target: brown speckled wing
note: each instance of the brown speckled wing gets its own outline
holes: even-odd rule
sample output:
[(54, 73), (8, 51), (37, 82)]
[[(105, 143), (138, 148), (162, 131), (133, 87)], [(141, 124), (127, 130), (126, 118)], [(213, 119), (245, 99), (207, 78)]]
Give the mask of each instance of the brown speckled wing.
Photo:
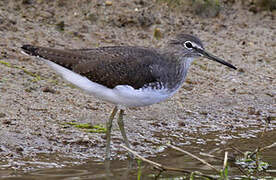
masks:
[(91, 49), (69, 50), (63, 50), (41, 47), (37, 47), (29, 45), (24, 45), (22, 48), (25, 52), (31, 55), (41, 57), (48, 60), (52, 61), (77, 73), (85, 76), (92, 81), (103, 85), (110, 88), (113, 88), (118, 85), (129, 85), (136, 89), (143, 87), (146, 84), (158, 81), (157, 77), (152, 73), (151, 65), (155, 63), (155, 61), (160, 61), (162, 58), (156, 51), (147, 49), (142, 47), (130, 47), (120, 46), (104, 47)]
[[(92, 81), (106, 86), (110, 88), (113, 88), (118, 85), (129, 85), (136, 89), (143, 87), (146, 84), (157, 81), (157, 80), (151, 72), (151, 68), (150, 66), (154, 63), (153, 59), (148, 56), (150, 55), (152, 56), (156, 53), (150, 51), (143, 48), (125, 47), (120, 47), (104, 47), (95, 49), (87, 50), (80, 50), (84, 56), (89, 58), (89, 60), (85, 62), (79, 63), (73, 67), (73, 71), (85, 76)], [(158, 57), (158, 54), (154, 55)]]

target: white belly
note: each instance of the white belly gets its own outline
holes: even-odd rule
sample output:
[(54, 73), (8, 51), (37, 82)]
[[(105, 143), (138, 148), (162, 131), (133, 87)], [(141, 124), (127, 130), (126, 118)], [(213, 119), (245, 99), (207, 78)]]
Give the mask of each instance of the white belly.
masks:
[(76, 73), (57, 64), (48, 60), (42, 59), (61, 75), (65, 79), (71, 83), (91, 94), (96, 97), (101, 99), (112, 103), (129, 107), (145, 106), (160, 102), (170, 97), (175, 93), (177, 89), (173, 91), (168, 91), (168, 89), (162, 89), (158, 90), (152, 89), (134, 89), (133, 87), (126, 85), (119, 85), (112, 89), (106, 87), (97, 83), (91, 81), (87, 78)]

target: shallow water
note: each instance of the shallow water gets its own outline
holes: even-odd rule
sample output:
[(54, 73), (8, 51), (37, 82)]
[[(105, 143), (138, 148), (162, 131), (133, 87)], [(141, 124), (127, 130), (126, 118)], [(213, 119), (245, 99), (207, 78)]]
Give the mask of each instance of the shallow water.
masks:
[[(12, 179), (46, 179), (59, 180), (88, 179), (137, 179), (138, 168), (136, 161), (124, 160), (112, 160), (110, 164), (110, 169), (106, 168), (106, 164), (102, 161), (97, 161), (89, 160), (85, 161), (73, 162), (68, 159), (60, 159), (60, 163), (51, 163), (49, 158), (43, 162), (31, 162), (29, 168), (27, 167), (28, 161), (25, 161), (25, 168), (16, 170), (13, 170), (2, 165), (1, 167), (0, 174), (1, 179), (5, 180)], [(218, 169), (222, 168), (222, 163), (218, 160), (213, 159), (199, 155), (199, 152), (212, 153), (210, 152), (217, 151), (212, 154), (223, 158), (224, 149), (228, 149), (229, 153), (229, 157), (234, 155), (234, 153), (231, 154), (230, 146), (233, 146), (242, 151), (254, 151), (258, 146), (263, 147), (274, 143), (276, 136), (275, 131), (265, 132), (264, 137), (258, 138), (246, 138), (234, 139), (225, 145), (221, 145), (221, 147), (214, 147), (208, 143), (204, 144), (193, 144), (188, 146), (180, 147), (183, 149), (197, 155), (207, 161)], [(200, 171), (206, 174), (215, 175), (214, 171), (205, 165), (189, 156), (181, 154), (172, 149), (168, 148), (166, 150), (158, 154), (157, 157), (149, 159), (167, 166), (181, 168), (192, 171)], [(275, 147), (261, 153), (262, 160), (269, 163), (271, 167), (269, 168), (275, 170), (276, 165), (276, 153)], [(142, 165), (142, 179), (154, 179), (154, 177), (158, 175), (159, 171), (155, 170), (148, 164), (143, 162)], [(178, 178), (180, 179), (186, 177), (185, 174), (173, 172), (162, 172), (158, 179), (167, 178)], [(235, 167), (231, 166), (229, 170), (229, 176), (232, 178), (241, 176), (241, 172)], [(267, 173), (266, 176), (276, 177), (276, 174), (274, 170), (274, 173)], [(19, 167), (21, 162), (17, 162)], [(53, 159), (58, 156), (52, 156)], [(31, 168), (32, 165), (37, 168)], [(260, 132), (257, 136), (261, 136)], [(44, 159), (41, 156), (40, 159)]]

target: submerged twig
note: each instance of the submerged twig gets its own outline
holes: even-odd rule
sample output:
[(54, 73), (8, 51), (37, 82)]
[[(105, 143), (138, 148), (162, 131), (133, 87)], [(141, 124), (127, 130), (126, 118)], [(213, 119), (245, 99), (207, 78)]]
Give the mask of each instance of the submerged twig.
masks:
[(131, 153), (139, 159), (141, 159), (141, 160), (150, 164), (156, 168), (157, 169), (161, 171), (164, 171), (165, 170), (162, 165), (153, 161), (147, 159), (141, 156), (134, 151), (125, 146), (121, 145), (121, 147), (122, 147), (127, 150), (127, 151)]
[(204, 160), (188, 152), (177, 147), (170, 144), (167, 144), (168, 146), (176, 150), (186, 154), (198, 160), (209, 167), (213, 169), (217, 172), (220, 173), (220, 171), (210, 164)]
[(214, 155), (206, 153), (200, 152), (199, 154), (203, 156), (205, 156), (219, 160), (223, 161), (223, 159)]
[(230, 146), (233, 150), (241, 154), (242, 155), (244, 155), (244, 152), (243, 152), (237, 148), (233, 146)]
[(259, 149), (260, 152), (266, 150), (276, 147), (276, 142), (275, 142), (272, 144)]
[[(228, 162), (232, 164), (230, 165), (232, 165), (238, 168), (242, 174), (243, 173), (245, 176), (249, 176), (248, 175), (239, 165), (235, 164), (233, 160), (228, 159)], [(200, 155), (209, 157), (219, 160), (224, 161), (224, 159), (211, 154), (200, 152)]]
[(250, 154), (250, 158), (251, 157), (258, 153), (272, 148), (276, 147), (276, 142), (273, 143), (273, 144), (266, 146), (262, 148), (260, 148), (258, 147), (255, 151)]
[(180, 168), (177, 168), (165, 166), (161, 164), (147, 159), (139, 155), (139, 154), (125, 146), (121, 145), (121, 147), (122, 147), (127, 150), (127, 151), (131, 153), (139, 159), (143, 161), (148, 163), (161, 172), (164, 171), (171, 171), (180, 172), (188, 174), (194, 173), (196, 175), (204, 177), (211, 179), (217, 179), (213, 177), (208, 175), (202, 174), (202, 173), (197, 171), (195, 172), (194, 172)]

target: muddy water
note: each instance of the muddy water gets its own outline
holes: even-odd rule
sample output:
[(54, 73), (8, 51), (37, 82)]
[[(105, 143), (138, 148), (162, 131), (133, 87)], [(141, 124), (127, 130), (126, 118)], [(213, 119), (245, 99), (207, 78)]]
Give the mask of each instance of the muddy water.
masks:
[[(51, 158), (57, 157), (52, 155), (51, 157), (45, 158), (39, 157), (46, 160), (38, 162), (25, 160), (26, 161), (16, 162), (19, 164), (24, 164), (29, 166), (24, 171), (20, 170), (16, 171), (5, 167), (5, 165), (0, 166), (2, 170), (0, 172), (1, 178), (6, 180), (11, 179), (48, 179), (59, 180), (64, 179), (68, 180), (73, 179), (137, 179), (138, 170), (137, 163), (129, 160), (112, 160), (109, 169), (106, 168), (106, 164), (102, 161), (96, 161), (90, 160), (79, 162), (73, 162), (68, 159), (59, 158), (59, 162), (63, 162), (63, 165), (55, 163), (51, 163)], [(275, 133), (271, 133), (259, 134), (257, 138), (247, 137), (230, 140), (228, 145), (214, 148), (210, 143), (203, 144), (193, 143), (190, 145), (182, 146), (183, 149), (201, 157), (213, 165), (218, 169), (222, 167), (222, 161), (198, 155), (200, 152), (211, 153), (216, 156), (223, 158), (224, 152), (229, 151), (229, 157), (234, 157), (238, 159), (243, 156), (237, 155), (236, 151), (231, 150), (230, 145), (242, 151), (252, 151), (259, 147), (263, 147), (264, 144), (273, 144), (276, 138)], [(180, 153), (168, 148), (161, 153), (157, 154), (157, 158), (148, 158), (151, 160), (167, 166), (181, 168), (192, 171), (200, 171), (206, 174), (215, 175), (214, 171), (205, 165), (189, 156)], [(270, 164), (270, 168), (275, 170), (276, 164), (276, 150), (272, 148), (261, 153), (262, 160)], [(142, 179), (152, 179), (160, 173), (156, 170), (146, 163), (142, 163), (141, 168), (142, 166)], [(179, 178), (188, 177), (184, 174), (173, 172), (163, 172), (159, 178)], [(231, 178), (240, 177), (242, 173), (234, 165), (229, 170), (229, 177)], [(276, 172), (272, 173), (268, 173), (262, 174), (271, 177), (276, 177)], [(207, 135), (207, 137), (201, 137), (203, 141), (213, 137), (213, 135)], [(42, 169), (36, 168), (40, 166), (43, 167)], [(52, 158), (52, 162), (57, 160)], [(31, 168), (33, 165), (34, 169)]]

